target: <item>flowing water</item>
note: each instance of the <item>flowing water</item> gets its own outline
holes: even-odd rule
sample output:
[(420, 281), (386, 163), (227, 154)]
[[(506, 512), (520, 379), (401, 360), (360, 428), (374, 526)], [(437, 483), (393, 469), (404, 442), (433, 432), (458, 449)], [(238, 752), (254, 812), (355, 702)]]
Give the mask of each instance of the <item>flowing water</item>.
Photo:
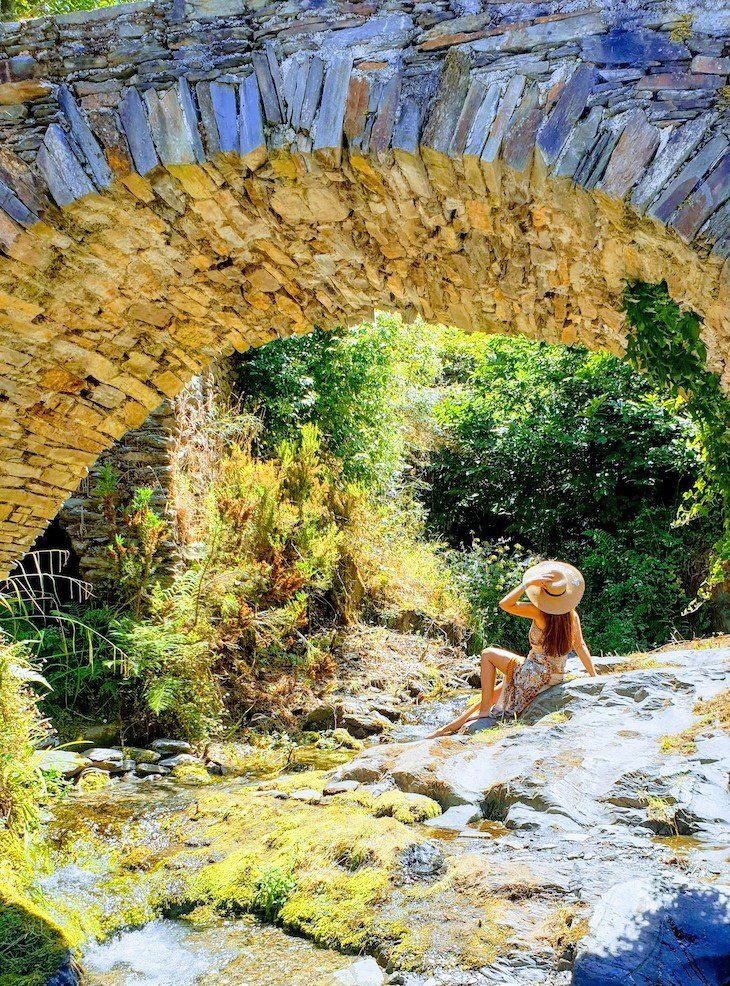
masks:
[(252, 918), (233, 920), (212, 920), (202, 926), (181, 920), (157, 919), (138, 929), (121, 932), (105, 942), (88, 948), (83, 961), (89, 986), (216, 986), (318, 986), (333, 982), (332, 974), (353, 964), (353, 958), (318, 948), (303, 939), (292, 936)]

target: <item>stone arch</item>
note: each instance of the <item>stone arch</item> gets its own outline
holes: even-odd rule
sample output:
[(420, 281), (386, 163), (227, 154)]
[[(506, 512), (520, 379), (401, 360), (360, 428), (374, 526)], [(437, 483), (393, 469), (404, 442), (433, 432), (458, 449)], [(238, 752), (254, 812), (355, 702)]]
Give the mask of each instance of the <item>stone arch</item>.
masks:
[(0, 28), (0, 315), (0, 572), (28, 547), (98, 455), (215, 358), (284, 335), (368, 317), (378, 307), (473, 329), (510, 331), (622, 353), (625, 335), (619, 302), (624, 279), (666, 280), (674, 297), (702, 314), (710, 364), (730, 386), (727, 262), (729, 239), (727, 112), (722, 95), (730, 65), (722, 53), (730, 22), (722, 12), (696, 14), (691, 25), (660, 3), (647, 15), (629, 5), (562, 12), (559, 3), (525, 4), (522, 20), (515, 20), (514, 5), (485, 2), (466, 15), (449, 2), (258, 6), (238, 0), (131, 4)]

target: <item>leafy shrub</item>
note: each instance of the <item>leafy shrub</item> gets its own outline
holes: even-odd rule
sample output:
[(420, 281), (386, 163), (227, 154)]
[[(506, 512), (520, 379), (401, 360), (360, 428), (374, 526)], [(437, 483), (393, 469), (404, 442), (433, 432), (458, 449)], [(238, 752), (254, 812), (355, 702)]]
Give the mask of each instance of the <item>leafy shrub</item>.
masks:
[(44, 792), (44, 782), (39, 768), (36, 745), (43, 735), (42, 719), (38, 710), (38, 698), (33, 688), (33, 682), (45, 683), (32, 666), (27, 646), (21, 643), (8, 643), (4, 636), (0, 636), (0, 838), (4, 830), (18, 834), (34, 828), (37, 824), (40, 798)]
[(666, 282), (655, 284), (636, 282), (628, 285), (623, 296), (629, 329), (627, 359), (642, 371), (656, 388), (672, 395), (695, 423), (700, 435), (702, 471), (683, 502), (682, 514), (685, 520), (711, 517), (721, 511), (724, 517), (724, 528), (717, 531), (711, 562), (703, 590), (703, 595), (727, 578), (730, 571), (730, 402), (723, 392), (718, 374), (707, 369), (707, 351), (701, 336), (701, 320), (695, 312), (683, 310), (670, 298)]
[(257, 448), (266, 455), (275, 455), (282, 440), (296, 441), (302, 425), (315, 423), (321, 435), (326, 452), (340, 461), (344, 478), (381, 491), (389, 488), (402, 471), (416, 430), (428, 413), (428, 396), (424, 389), (438, 374), (440, 363), (432, 339), (434, 329), (421, 323), (405, 327), (399, 317), (378, 312), (373, 322), (326, 332), (318, 329), (306, 336), (277, 341), (246, 353), (237, 365), (237, 384), (243, 396), (244, 408), (261, 416), (264, 424)]
[(703, 633), (710, 628), (708, 611), (692, 612), (692, 600), (707, 574), (711, 547), (722, 527), (718, 502), (679, 527), (675, 522), (678, 508), (703, 471), (703, 453), (698, 430), (671, 399), (657, 397), (648, 381), (612, 356), (518, 340), (466, 336), (446, 332), (441, 356), (449, 389), (435, 411), (445, 438), (434, 453), (427, 474), (426, 498), (433, 528), (464, 550), (450, 553), (454, 573), (471, 604), (475, 629), (474, 648), (486, 642), (525, 652), (525, 628), (497, 608), (499, 597), (519, 583), (525, 566), (540, 557), (567, 557), (583, 570), (588, 586), (582, 610), (587, 640), (596, 651), (627, 651), (665, 642), (673, 634)]

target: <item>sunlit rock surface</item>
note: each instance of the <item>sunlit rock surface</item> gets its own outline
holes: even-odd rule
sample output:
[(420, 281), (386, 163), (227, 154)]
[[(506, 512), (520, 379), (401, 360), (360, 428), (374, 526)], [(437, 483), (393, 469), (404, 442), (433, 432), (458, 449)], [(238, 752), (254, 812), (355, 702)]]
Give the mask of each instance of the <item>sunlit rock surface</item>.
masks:
[[(261, 886), (282, 897), (274, 912), (282, 925), (325, 946), (373, 954), (387, 982), (404, 986), (611, 985), (654, 986), (658, 982), (720, 986), (730, 961), (726, 927), (730, 807), (726, 783), (730, 748), (726, 683), (730, 649), (665, 653), (631, 660), (602, 660), (597, 680), (580, 675), (540, 697), (523, 721), (482, 735), (430, 741), (421, 738), (438, 722), (444, 722), (467, 696), (422, 705), (395, 728), (403, 742), (374, 744), (335, 771), (306, 769), (260, 781), (250, 774), (192, 790), (170, 778), (124, 781), (95, 794), (76, 793), (60, 806), (50, 832), (53, 865), (38, 878), (52, 916), (85, 928), (89, 969), (100, 986), (137, 986), (143, 965), (164, 986), (165, 969), (143, 944), (152, 940), (200, 986), (217, 980), (247, 986), (245, 955), (256, 955), (263, 976), (270, 961), (271, 982), (298, 982), (296, 969), (321, 970), (326, 986), (348, 981), (340, 955), (309, 950), (302, 941), (221, 923), (221, 917), (262, 906)], [(349, 971), (369, 976), (373, 965)]]

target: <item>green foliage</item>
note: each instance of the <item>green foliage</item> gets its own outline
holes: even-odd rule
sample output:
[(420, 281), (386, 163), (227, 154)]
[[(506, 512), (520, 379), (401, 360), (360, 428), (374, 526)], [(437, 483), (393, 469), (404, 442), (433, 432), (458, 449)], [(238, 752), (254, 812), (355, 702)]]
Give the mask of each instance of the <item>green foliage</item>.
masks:
[(79, 10), (88, 10), (115, 5), (120, 0), (39, 0), (4, 0), (0, 6), (0, 20), (19, 20), (66, 13)]
[(499, 608), (499, 600), (521, 582), (525, 569), (538, 560), (519, 545), (513, 545), (505, 541), (482, 543), (478, 540), (473, 542), (469, 550), (452, 550), (448, 555), (455, 580), (469, 603), (472, 634), (470, 649), (476, 654), (489, 644), (497, 645), (520, 653), (525, 650), (525, 628), (522, 622)]
[(719, 376), (707, 369), (707, 351), (700, 334), (701, 320), (693, 311), (684, 311), (670, 298), (666, 282), (651, 284), (636, 282), (627, 286), (624, 296), (624, 307), (630, 329), (626, 357), (647, 376), (653, 386), (673, 395), (684, 412), (695, 422), (700, 435), (702, 452), (702, 472), (686, 499), (684, 506), (684, 520), (713, 515), (721, 502), (725, 517), (724, 532), (714, 546), (714, 559), (706, 583), (706, 588), (723, 581), (730, 568), (730, 402), (721, 389)]
[(610, 355), (501, 337), (467, 336), (453, 332), (443, 354), (446, 376), (458, 382), (434, 410), (446, 439), (433, 458), (428, 473), (430, 516), (435, 527), (455, 541), (468, 541), (472, 532), (482, 538), (516, 537), (536, 553), (554, 555), (568, 541), (582, 537), (600, 518), (600, 525), (613, 530), (647, 502), (662, 505), (692, 484), (700, 466), (691, 425), (668, 409), (634, 371)]
[(11, 883), (8, 875), (4, 874), (0, 889), (0, 986), (44, 986), (69, 957), (69, 942), (63, 930), (37, 905)]
[(302, 426), (312, 422), (320, 429), (326, 451), (340, 461), (344, 478), (381, 490), (388, 488), (403, 469), (410, 432), (424, 412), (423, 385), (433, 380), (438, 370), (437, 353), (430, 340), (432, 329), (420, 323), (405, 327), (399, 317), (378, 313), (374, 321), (351, 329), (342, 328), (329, 332), (315, 330), (311, 335), (273, 342), (244, 356), (237, 367), (238, 385), (244, 396), (245, 407), (261, 415), (265, 425), (258, 448), (268, 455), (276, 454), (282, 440), (296, 440)]
[(27, 646), (22, 643), (10, 643), (0, 631), (0, 837), (4, 831), (20, 834), (37, 826), (40, 800), (45, 790), (43, 779), (38, 764), (36, 745), (43, 733), (41, 717), (38, 710), (38, 697), (34, 688), (35, 683), (46, 685), (32, 664)]
[(128, 503), (124, 503), (117, 472), (106, 463), (102, 468), (93, 492), (99, 498), (103, 514), (109, 526), (110, 541), (109, 550), (114, 560), (113, 587), (114, 596), (121, 604), (130, 606), (137, 619), (142, 615), (157, 570), (161, 561), (163, 547), (170, 534), (168, 523), (153, 508), (154, 490), (146, 487), (135, 488)]
[(272, 866), (263, 870), (254, 881), (251, 892), (251, 911), (259, 914), (267, 921), (276, 921), (282, 909), (296, 887), (296, 882), (292, 874), (276, 866)]
[(625, 651), (662, 643), (674, 633), (707, 632), (710, 614), (702, 610), (690, 618), (685, 614), (707, 571), (709, 551), (721, 524), (716, 502), (681, 528), (673, 523), (684, 496), (702, 474), (704, 449), (698, 429), (670, 398), (656, 396), (652, 383), (612, 356), (506, 338), (467, 337), (454, 332), (445, 334), (441, 357), (449, 390), (434, 411), (445, 438), (429, 466), (426, 498), (435, 529), (466, 550), (450, 554), (456, 577), (472, 603), (476, 647), (488, 642), (524, 650), (524, 628), (498, 610), (498, 598), (519, 582), (524, 567), (538, 556), (565, 557), (583, 569), (588, 587), (582, 610), (587, 640), (596, 651)]

